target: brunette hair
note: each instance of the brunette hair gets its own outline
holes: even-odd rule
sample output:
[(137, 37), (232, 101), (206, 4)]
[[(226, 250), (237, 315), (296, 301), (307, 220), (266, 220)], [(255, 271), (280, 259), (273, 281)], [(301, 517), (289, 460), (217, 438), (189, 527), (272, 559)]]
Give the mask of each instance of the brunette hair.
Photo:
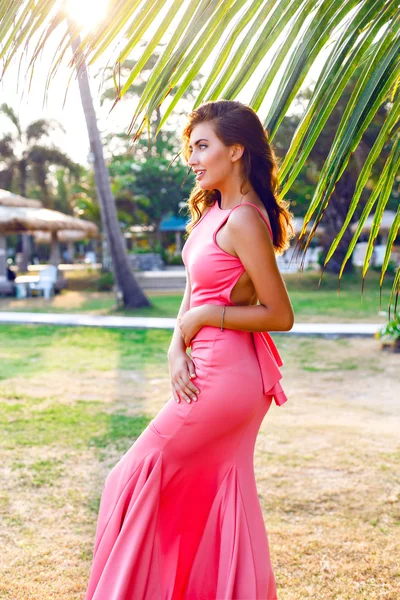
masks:
[[(278, 168), (276, 156), (268, 140), (268, 133), (264, 128), (256, 112), (250, 107), (238, 101), (220, 100), (212, 102), (206, 102), (190, 113), (188, 120), (182, 132), (183, 147), (182, 154), (187, 162), (190, 157), (189, 145), (191, 132), (196, 125), (205, 122), (211, 122), (218, 138), (227, 146), (238, 144), (244, 145), (244, 152), (241, 158), (244, 179), (243, 183), (248, 180), (263, 203), (269, 216), (273, 237), (273, 245), (277, 254), (281, 254), (289, 245), (290, 240), (294, 234), (292, 223), (293, 214), (289, 212), (289, 203), (281, 199), (279, 195), (279, 187), (277, 174)], [(185, 228), (188, 235), (202, 216), (205, 209), (220, 200), (220, 192), (216, 190), (203, 190), (196, 182), (187, 201), (187, 205), (192, 219)]]

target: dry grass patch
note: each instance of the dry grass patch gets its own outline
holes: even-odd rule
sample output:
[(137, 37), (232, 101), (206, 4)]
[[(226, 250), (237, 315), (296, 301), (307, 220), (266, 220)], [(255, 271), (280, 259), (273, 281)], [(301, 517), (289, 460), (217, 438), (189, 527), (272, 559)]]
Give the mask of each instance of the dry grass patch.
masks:
[[(281, 337), (276, 338), (285, 362), (284, 383), (290, 401), (282, 408), (272, 407), (262, 425), (256, 445), (255, 466), (258, 489), (269, 537), (280, 600), (382, 599), (397, 600), (400, 596), (399, 540), (400, 524), (400, 475), (398, 356), (380, 352), (376, 341), (359, 339), (339, 340)], [(170, 332), (128, 332), (46, 328), (31, 329), (14, 327), (0, 333), (0, 342), (7, 369), (0, 370), (2, 463), (1, 518), (0, 599), (82, 600), (89, 573), (99, 499), (106, 474), (170, 396), (166, 353)], [(36, 357), (31, 365), (25, 361), (26, 356)]]

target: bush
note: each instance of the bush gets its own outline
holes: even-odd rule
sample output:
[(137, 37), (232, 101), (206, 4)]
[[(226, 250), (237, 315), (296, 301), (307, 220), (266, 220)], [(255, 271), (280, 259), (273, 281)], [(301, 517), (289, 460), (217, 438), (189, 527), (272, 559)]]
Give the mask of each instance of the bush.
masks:
[(392, 346), (394, 350), (400, 351), (400, 313), (397, 313), (391, 320), (387, 322), (385, 326), (379, 331), (375, 334), (375, 338), (382, 340), (383, 344)]
[(167, 253), (165, 258), (164, 261), (167, 265), (178, 265), (183, 266), (184, 264), (181, 255), (177, 255), (173, 256)]
[(105, 272), (100, 275), (100, 276), (97, 282), (97, 286), (96, 286), (98, 291), (111, 291), (113, 288), (115, 282), (113, 273), (111, 272)]

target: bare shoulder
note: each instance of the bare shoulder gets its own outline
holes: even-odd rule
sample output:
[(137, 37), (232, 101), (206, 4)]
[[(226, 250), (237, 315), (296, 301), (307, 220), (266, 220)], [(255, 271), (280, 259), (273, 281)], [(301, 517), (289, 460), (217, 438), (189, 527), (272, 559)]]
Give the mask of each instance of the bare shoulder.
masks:
[(266, 227), (265, 220), (270, 226), (270, 220), (264, 205), (259, 201), (257, 202), (252, 202), (261, 212), (265, 219), (263, 219), (258, 211), (252, 206), (248, 204), (242, 204), (235, 208), (230, 215), (228, 221), (230, 221), (234, 229), (239, 228), (247, 233), (256, 230), (260, 228), (260, 223), (262, 229)]

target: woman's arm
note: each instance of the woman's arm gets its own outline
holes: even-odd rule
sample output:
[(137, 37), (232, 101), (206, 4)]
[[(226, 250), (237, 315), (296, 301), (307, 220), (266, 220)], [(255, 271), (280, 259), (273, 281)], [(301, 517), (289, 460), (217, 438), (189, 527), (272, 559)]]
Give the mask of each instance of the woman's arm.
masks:
[[(289, 318), (285, 322), (284, 315), (280, 316), (275, 316), (267, 307), (261, 305), (235, 306), (226, 306), (223, 324), (224, 328), (254, 332), (288, 331), (293, 327), (294, 318)], [(201, 326), (209, 326), (220, 327), (221, 323), (223, 306), (218, 305), (202, 305), (203, 317), (201, 320)]]
[(189, 273), (186, 269), (186, 283), (185, 290), (179, 311), (177, 317), (177, 323), (174, 330), (168, 351), (168, 355), (172, 354), (176, 352), (182, 352), (186, 353), (186, 345), (183, 339), (181, 331), (178, 324), (178, 318), (184, 314), (188, 311), (190, 306), (191, 290), (191, 285)]
[[(224, 327), (229, 329), (249, 331), (286, 331), (292, 328), (294, 321), (293, 309), (282, 277), (279, 271), (270, 234), (266, 225), (254, 208), (245, 204), (231, 213), (227, 225), (234, 249), (253, 283), (260, 305), (242, 306), (226, 306), (224, 320)], [(201, 319), (202, 325), (219, 327), (221, 323), (222, 307), (217, 305), (203, 305)]]
[(178, 314), (177, 321), (168, 351), (168, 358), (171, 380), (172, 391), (174, 399), (178, 402), (182, 399), (190, 403), (192, 400), (197, 401), (197, 395), (200, 391), (191, 379), (196, 376), (195, 367), (191, 357), (186, 352), (186, 347), (179, 324), (179, 318), (189, 311), (191, 294), (191, 286), (189, 274), (187, 271), (186, 285), (184, 294)]

